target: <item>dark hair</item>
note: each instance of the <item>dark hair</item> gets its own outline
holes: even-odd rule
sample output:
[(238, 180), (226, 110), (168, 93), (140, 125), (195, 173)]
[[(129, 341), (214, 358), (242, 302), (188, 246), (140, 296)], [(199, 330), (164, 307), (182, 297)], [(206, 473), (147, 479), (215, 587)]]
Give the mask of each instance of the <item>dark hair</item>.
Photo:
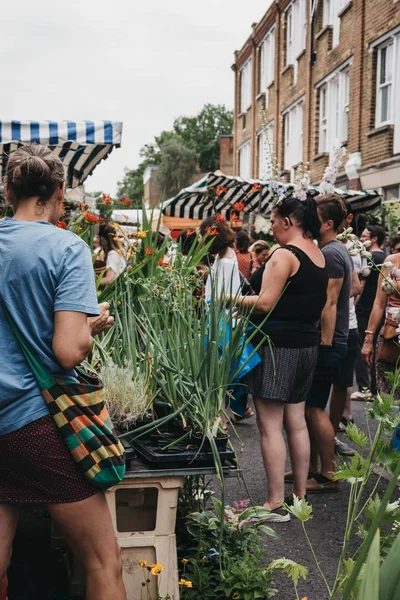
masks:
[[(109, 224), (102, 224), (99, 229), (100, 242), (103, 248), (106, 257), (111, 250), (119, 251), (121, 248), (119, 241), (116, 239), (117, 235), (115, 228)], [(101, 243), (103, 238), (105, 241), (105, 246)]]
[(283, 218), (289, 218), (294, 219), (303, 230), (304, 234), (309, 235), (315, 239), (319, 239), (320, 235), (320, 222), (316, 208), (316, 203), (313, 198), (309, 197), (304, 201), (301, 201), (293, 196), (285, 198), (275, 209), (278, 215)]
[(346, 217), (350, 215), (350, 214), (354, 214), (354, 212), (351, 203), (348, 199), (343, 199), (343, 203), (345, 207), (346, 211)]
[(166, 237), (162, 232), (158, 231), (159, 232), (153, 232), (152, 235), (152, 241), (155, 242), (156, 248), (158, 250), (161, 248), (165, 241)]
[(377, 238), (377, 244), (381, 247), (385, 239), (385, 230), (382, 226), (376, 225), (369, 225), (365, 228), (370, 232), (371, 239), (375, 237)]
[(320, 218), (324, 223), (330, 220), (333, 222), (335, 232), (339, 230), (340, 226), (347, 215), (347, 211), (344, 203), (341, 197), (335, 194), (328, 194), (316, 197), (316, 205)]
[(208, 251), (212, 254), (218, 254), (229, 247), (233, 247), (235, 240), (235, 234), (226, 221), (216, 221), (213, 217), (209, 217), (200, 224), (200, 232), (202, 236), (210, 236), (214, 239)]
[(193, 231), (189, 232), (186, 230), (182, 230), (178, 237), (177, 241), (181, 248), (182, 254), (186, 256), (188, 255), (192, 247), (196, 243), (197, 237), (196, 232)]
[[(390, 247), (393, 248), (398, 244), (400, 244), (400, 237), (395, 237), (390, 240)], [(369, 231), (369, 228), (368, 229)]]
[(250, 237), (247, 232), (243, 230), (239, 230), (236, 234), (236, 248), (240, 254), (247, 254), (250, 243)]
[(65, 180), (64, 166), (59, 157), (55, 154), (47, 147), (37, 144), (29, 144), (19, 148), (9, 156), (4, 181), (7, 192), (7, 199), (14, 209), (18, 206), (20, 202), (29, 198), (38, 197), (38, 205), (44, 205), (48, 201), (63, 184)]

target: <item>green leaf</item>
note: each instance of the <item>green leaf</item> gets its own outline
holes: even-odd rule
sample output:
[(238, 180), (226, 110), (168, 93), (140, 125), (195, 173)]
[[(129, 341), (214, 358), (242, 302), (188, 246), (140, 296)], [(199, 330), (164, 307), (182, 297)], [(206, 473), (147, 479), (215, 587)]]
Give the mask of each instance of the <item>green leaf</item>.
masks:
[(357, 451), (350, 461), (342, 464), (340, 469), (335, 472), (334, 477), (335, 480), (347, 480), (351, 483), (355, 483), (355, 481), (361, 481), (367, 475), (368, 467), (368, 463), (367, 459), (364, 459)]
[(385, 559), (381, 567), (379, 581), (380, 591), (379, 600), (398, 600), (400, 597), (400, 533), (396, 539), (391, 549)]
[(264, 533), (273, 537), (277, 537), (277, 533), (271, 528), (264, 525), (262, 525), (257, 528), (257, 531)]
[(289, 505), (285, 504), (283, 505), (286, 510), (293, 515), (299, 520), (304, 523), (313, 518), (312, 513), (312, 506), (308, 504), (308, 502), (304, 498), (300, 499), (297, 496), (293, 495), (293, 505)]
[(306, 579), (308, 572), (307, 568), (289, 559), (282, 558), (273, 561), (270, 563), (268, 568), (271, 570), (280, 570), (287, 574), (290, 579), (291, 579), (295, 586), (297, 586), (300, 577)]
[(368, 554), (364, 576), (357, 599), (358, 600), (379, 600), (379, 575), (380, 553), (380, 539), (379, 528), (376, 533)]
[(350, 440), (355, 444), (363, 448), (367, 445), (368, 441), (366, 434), (362, 431), (353, 423), (349, 423), (346, 427), (346, 432)]

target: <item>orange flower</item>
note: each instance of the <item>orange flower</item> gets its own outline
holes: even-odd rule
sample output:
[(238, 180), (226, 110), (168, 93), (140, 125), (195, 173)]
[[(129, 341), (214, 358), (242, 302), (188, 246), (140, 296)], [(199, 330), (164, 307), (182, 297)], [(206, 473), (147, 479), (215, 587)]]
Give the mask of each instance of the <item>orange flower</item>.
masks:
[(245, 206), (243, 202), (236, 202), (233, 207), (233, 209), (239, 212), (241, 212), (245, 210)]
[(57, 227), (63, 229), (67, 229), (67, 224), (63, 221), (59, 220), (57, 224)]
[(67, 208), (65, 204), (63, 204), (62, 207), (61, 216), (64, 216), (66, 213)]
[(193, 230), (187, 229), (186, 231), (186, 235), (188, 235), (188, 236), (192, 234), (193, 232)]
[(216, 195), (219, 196), (226, 192), (227, 190), (227, 188), (224, 188), (220, 186), (219, 185), (216, 189)]
[(84, 214), (84, 219), (85, 217), (86, 222), (95, 224), (99, 222), (99, 217), (88, 211), (87, 210)]
[(226, 220), (226, 218), (222, 215), (219, 213), (217, 213), (215, 217), (215, 220), (219, 222), (225, 222)]
[(124, 199), (123, 204), (127, 205), (127, 206), (131, 205), (131, 200), (129, 198), (125, 198), (127, 199)]
[(206, 233), (211, 236), (215, 236), (218, 235), (218, 230), (216, 228), (212, 228), (208, 227), (206, 229)]
[(252, 187), (251, 191), (254, 192), (260, 191), (261, 187), (259, 184), (255, 183), (254, 183)]
[(239, 216), (237, 214), (233, 213), (231, 215), (231, 221), (234, 221), (235, 222), (239, 221)]
[(148, 247), (146, 247), (144, 251), (146, 255), (150, 256), (154, 255), (153, 254), (152, 250)]
[(162, 267), (168, 267), (168, 263), (163, 261), (165, 260), (162, 258), (161, 257), (158, 261), (158, 265)]
[(112, 200), (111, 196), (107, 194), (103, 194), (102, 197), (102, 202), (100, 202), (104, 205), (110, 205), (112, 204)]

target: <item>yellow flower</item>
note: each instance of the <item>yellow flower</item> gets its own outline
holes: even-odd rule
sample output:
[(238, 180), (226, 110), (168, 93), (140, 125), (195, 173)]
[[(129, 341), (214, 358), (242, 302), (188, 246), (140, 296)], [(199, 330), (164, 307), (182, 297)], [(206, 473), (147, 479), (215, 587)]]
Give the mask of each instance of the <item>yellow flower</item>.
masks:
[(76, 231), (81, 231), (82, 229), (82, 227), (80, 226), (76, 226)]
[(165, 570), (165, 567), (160, 563), (156, 563), (150, 566), (150, 570), (152, 575), (157, 576), (161, 573), (161, 571)]
[(183, 558), (181, 562), (184, 564), (186, 564), (190, 561), (188, 559), (184, 558), (184, 560)]
[(193, 583), (182, 578), (183, 579), (180, 579), (178, 583), (183, 586), (188, 587), (186, 588), (191, 588), (193, 587)]
[(141, 560), (139, 563), (140, 567), (144, 568), (147, 567), (148, 563), (146, 560)]
[(147, 232), (143, 231), (139, 231), (136, 233), (136, 237), (139, 238), (143, 239), (147, 237)]

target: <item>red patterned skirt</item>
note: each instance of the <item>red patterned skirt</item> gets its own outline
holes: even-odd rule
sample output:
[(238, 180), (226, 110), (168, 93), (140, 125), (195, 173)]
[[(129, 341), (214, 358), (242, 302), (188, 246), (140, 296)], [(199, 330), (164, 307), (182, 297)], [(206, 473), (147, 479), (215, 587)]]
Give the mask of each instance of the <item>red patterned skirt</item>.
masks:
[(45, 416), (13, 432), (0, 436), (0, 503), (21, 504), (44, 504), (77, 502), (93, 495), (98, 491), (82, 474), (64, 442), (59, 434), (51, 416)]

